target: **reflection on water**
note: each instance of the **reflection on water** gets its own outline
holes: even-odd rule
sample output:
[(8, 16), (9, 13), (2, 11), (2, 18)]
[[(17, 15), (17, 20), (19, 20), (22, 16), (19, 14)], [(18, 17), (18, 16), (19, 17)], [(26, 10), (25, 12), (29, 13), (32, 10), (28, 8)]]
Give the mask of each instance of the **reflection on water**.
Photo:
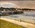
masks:
[(31, 12), (25, 12), (22, 14), (14, 14), (7, 16), (1, 16), (1, 18), (4, 17), (2, 18), (13, 19), (19, 19), (17, 20), (21, 19), (27, 21), (34, 22), (35, 24), (35, 12), (33, 11)]
[(24, 12), (25, 16), (31, 16), (35, 17), (35, 11), (26, 11)]

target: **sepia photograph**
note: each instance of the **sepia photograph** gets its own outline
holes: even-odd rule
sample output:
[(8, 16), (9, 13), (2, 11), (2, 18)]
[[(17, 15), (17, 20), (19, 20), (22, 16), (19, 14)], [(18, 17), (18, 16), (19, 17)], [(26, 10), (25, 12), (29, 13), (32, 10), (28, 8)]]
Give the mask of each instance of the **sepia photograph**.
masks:
[(0, 28), (35, 28), (35, 0), (0, 0)]

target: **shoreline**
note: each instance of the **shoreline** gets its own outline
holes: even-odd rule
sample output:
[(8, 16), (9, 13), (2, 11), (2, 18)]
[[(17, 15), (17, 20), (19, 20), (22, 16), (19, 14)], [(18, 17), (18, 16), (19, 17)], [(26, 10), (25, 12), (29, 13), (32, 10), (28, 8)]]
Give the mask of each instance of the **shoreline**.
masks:
[(20, 25), (24, 27), (31, 28), (35, 28), (35, 25), (29, 23), (23, 22), (21, 22), (14, 20), (3, 18), (0, 19), (3, 20), (4, 20), (15, 24)]

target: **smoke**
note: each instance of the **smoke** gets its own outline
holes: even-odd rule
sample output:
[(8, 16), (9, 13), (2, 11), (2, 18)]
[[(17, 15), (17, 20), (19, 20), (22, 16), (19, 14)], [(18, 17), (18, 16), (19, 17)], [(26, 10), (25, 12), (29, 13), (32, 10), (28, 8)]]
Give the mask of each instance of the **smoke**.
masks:
[(17, 5), (13, 3), (7, 2), (1, 2), (0, 5), (0, 7), (10, 8), (11, 7), (17, 7)]

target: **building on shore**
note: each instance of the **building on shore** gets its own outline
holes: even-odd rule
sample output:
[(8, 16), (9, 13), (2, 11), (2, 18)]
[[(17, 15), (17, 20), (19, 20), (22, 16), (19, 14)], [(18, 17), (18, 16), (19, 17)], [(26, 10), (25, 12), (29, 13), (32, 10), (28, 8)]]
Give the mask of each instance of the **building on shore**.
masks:
[(11, 14), (21, 14), (25, 12), (28, 12), (35, 11), (35, 9), (34, 9), (22, 8), (23, 9), (19, 8), (8, 8), (0, 7), (0, 12), (3, 14), (8, 14), (6, 15)]

